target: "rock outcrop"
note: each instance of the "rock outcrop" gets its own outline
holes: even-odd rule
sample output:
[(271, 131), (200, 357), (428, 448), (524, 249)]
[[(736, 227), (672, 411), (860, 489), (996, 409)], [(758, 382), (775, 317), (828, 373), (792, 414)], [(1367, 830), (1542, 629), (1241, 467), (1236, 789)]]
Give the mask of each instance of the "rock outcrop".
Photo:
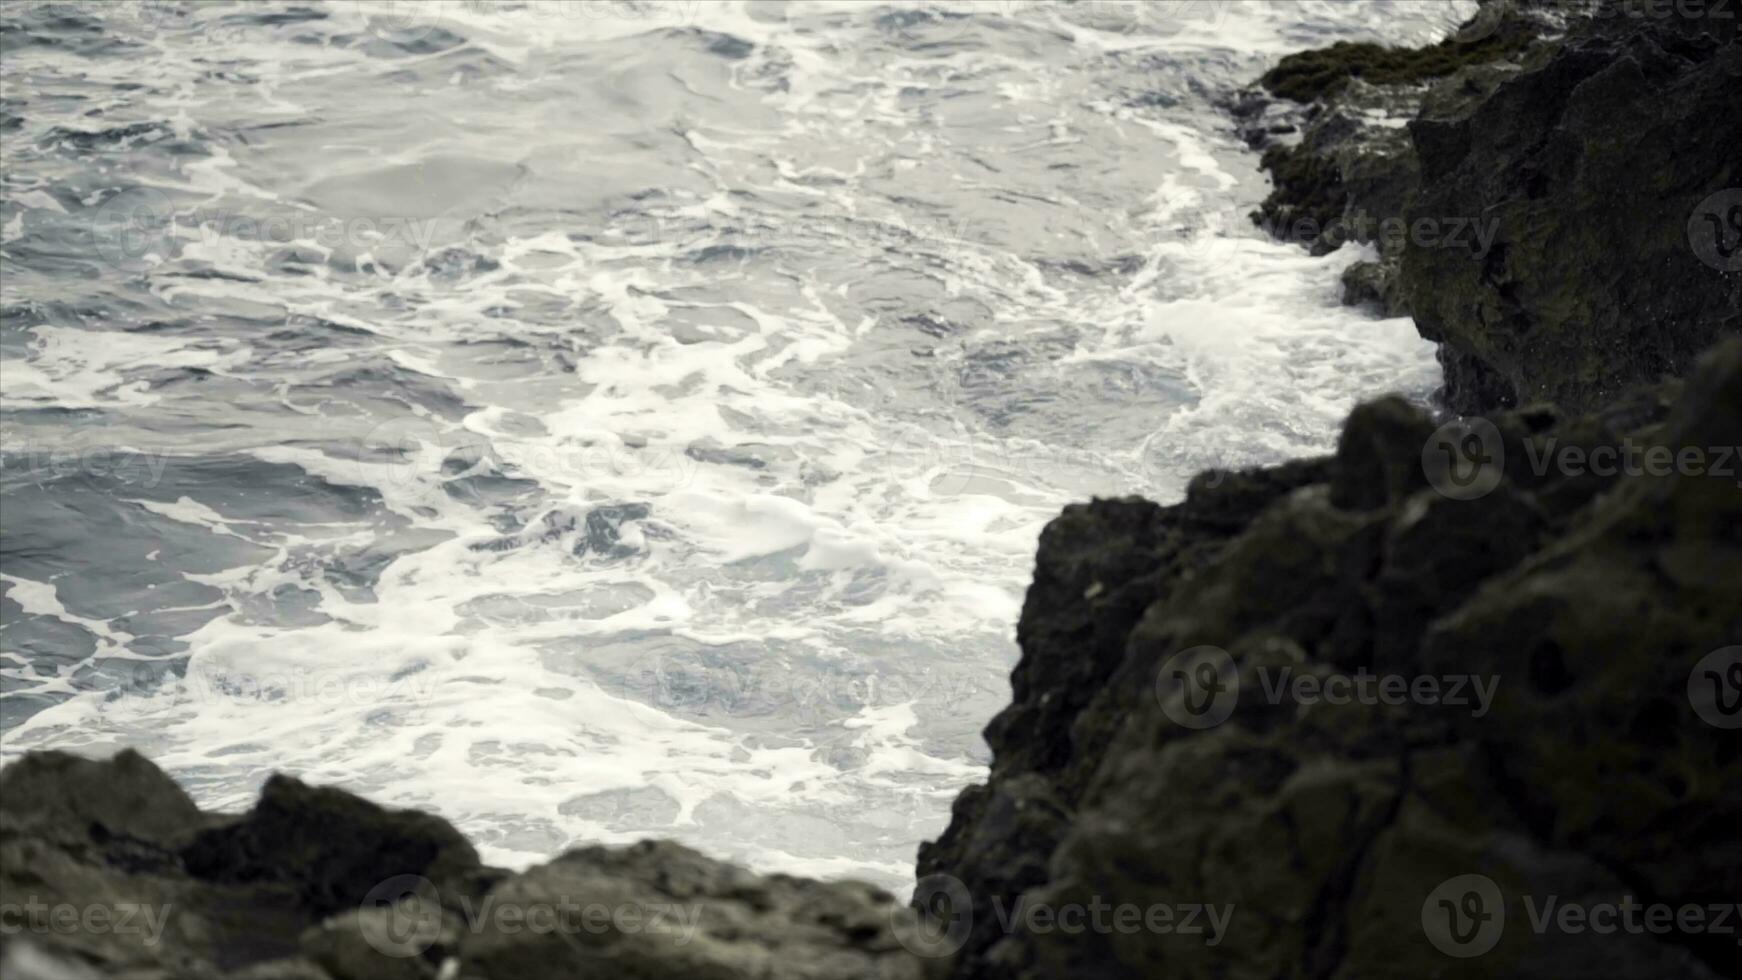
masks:
[(474, 848), (446, 822), (429, 814), (384, 809), (348, 793), (275, 775), (251, 812), (237, 817), (202, 813), (170, 778), (138, 754), (126, 751), (102, 762), (54, 752), (29, 754), (0, 772), (0, 974), (11, 980), (81, 980), (92, 977), (162, 980), (561, 980), (578, 976), (918, 980), (926, 963), (908, 949), (930, 950), (894, 898), (868, 885), (758, 876), (669, 842), (580, 849), (519, 875), (483, 866)]
[[(1046, 530), (1022, 621), (1014, 703), (987, 728), (995, 759), (989, 782), (960, 796), (949, 831), (921, 851), (919, 898), (958, 933), (957, 977), (1495, 976), (1742, 977), (1736, 937), (1687, 928), (1595, 931), (1554, 918), (1538, 933), (1531, 918), (1551, 900), (1580, 914), (1628, 902), (1713, 916), (1742, 897), (1742, 853), (1730, 828), (1742, 810), (1742, 732), (1700, 694), (1742, 668), (1742, 493), (1733, 452), (1742, 428), (1742, 341), (1721, 347), (1688, 383), (1643, 390), (1599, 413), (1578, 415), (1538, 406), (1448, 428), (1397, 398), (1367, 404), (1351, 415), (1335, 456), (1264, 471), (1201, 475), (1179, 506), (1110, 499), (1071, 507)], [(1106, 928), (1062, 929), (1068, 909), (1090, 916), (1106, 908)], [(1462, 916), (1441, 935), (1441, 899)], [(1010, 909), (1048, 910), (1040, 924), (1007, 914)], [(1482, 921), (1504, 921), (1486, 950)], [(1145, 926), (1118, 929), (1117, 909)]]
[[(1349, 242), (1372, 245), (1380, 258), (1353, 264), (1344, 277), (1346, 303), (1375, 303), (1393, 317), (1409, 312), (1398, 282), (1399, 263), (1411, 230), (1404, 217), (1420, 183), (1420, 165), (1407, 124), (1416, 119), (1454, 120), (1468, 114), (1505, 79), (1548, 55), (1566, 20), (1548, 5), (1527, 0), (1489, 0), (1475, 19), (1449, 38), (1416, 50), (1346, 42), (1285, 57), (1231, 106), (1243, 139), (1263, 154), (1261, 165), (1273, 179), (1273, 190), (1252, 217), (1275, 236), (1323, 255)], [(1432, 230), (1436, 236), (1480, 245), (1482, 226), (1467, 223)]]
[[(1742, 144), (1742, 51), (1735, 13), (1720, 5), (1603, 0), (1490, 0), (1461, 36), (1415, 51), (1342, 44), (1285, 58), (1235, 107), (1249, 142), (1262, 150), (1276, 189), (1255, 217), (1279, 235), (1323, 253), (1352, 240), (1376, 245), (1379, 261), (1356, 263), (1344, 277), (1348, 302), (1374, 302), (1391, 315), (1413, 314), (1424, 337), (1440, 344), (1446, 408), (1468, 414), (1546, 400), (1574, 410), (1593, 408), (1632, 385), (1685, 374), (1698, 354), (1723, 336), (1742, 333), (1742, 174), (1734, 148)], [(1276, 131), (1296, 130), (1300, 138), (1279, 142)]]
[(1685, 374), (1696, 356), (1723, 335), (1742, 335), (1742, 111), (1742, 50), (1734, 19), (1673, 16), (1639, 24), (1615, 17), (1591, 20), (1538, 67), (1518, 73), (1467, 114), (1451, 120), (1419, 119), (1409, 129), (1421, 169), (1420, 188), (1405, 213), (1410, 224), (1477, 215), (1495, 231), (1486, 250), (1436, 248), (1411, 240), (1402, 251), (1401, 289), (1423, 335), (1455, 353), (1447, 391), (1448, 406), (1463, 413), (1544, 399), (1575, 410), (1599, 406), (1633, 384)]
[[(1013, 704), (988, 727), (993, 775), (958, 798), (949, 830), (921, 849), (919, 902), (953, 925), (958, 977), (1137, 976), (1742, 976), (1735, 930), (1700, 924), (1742, 918), (1742, 854), (1720, 828), (1742, 816), (1742, 791), (1723, 777), (1742, 757), (1742, 546), (1736, 448), (1742, 433), (1742, 341), (1720, 345), (1683, 389), (1697, 356), (1742, 330), (1742, 116), (1735, 18), (1710, 5), (1492, 0), (1454, 38), (1416, 51), (1344, 44), (1288, 57), (1231, 107), (1276, 185), (1255, 220), (1321, 254), (1354, 239), (1379, 253), (1345, 275), (1346, 299), (1410, 315), (1440, 346), (1446, 408), (1483, 417), (1446, 424), (1395, 398), (1357, 408), (1334, 456), (1262, 471), (1199, 476), (1179, 506), (1108, 500), (1070, 508), (1045, 531), (1021, 625)], [(1063, 914), (1137, 912), (1142, 927), (1063, 928)], [(1640, 906), (1679, 917), (1670, 927), (1593, 923)]]

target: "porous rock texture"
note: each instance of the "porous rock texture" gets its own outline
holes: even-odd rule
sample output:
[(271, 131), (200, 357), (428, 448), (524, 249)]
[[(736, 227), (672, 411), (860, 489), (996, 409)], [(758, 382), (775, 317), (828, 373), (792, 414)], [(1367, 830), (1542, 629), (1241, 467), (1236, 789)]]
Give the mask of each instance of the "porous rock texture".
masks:
[[(1733, 830), (1742, 808), (1742, 731), (1711, 725), (1689, 699), (1690, 676), (1704, 656), (1742, 640), (1742, 496), (1735, 471), (1601, 476), (1564, 463), (1567, 450), (1668, 448), (1734, 446), (1742, 432), (1742, 341), (1718, 348), (1690, 381), (1640, 390), (1600, 412), (1573, 415), (1543, 405), (1494, 416), (1493, 489), (1471, 500), (1430, 486), (1436, 421), (1398, 398), (1367, 403), (1350, 416), (1335, 456), (1267, 470), (1202, 475), (1175, 507), (1126, 498), (1072, 506), (1046, 529), (1022, 620), (1014, 703), (987, 728), (995, 759), (989, 782), (960, 796), (948, 832), (921, 850), (921, 894), (944, 894), (937, 881), (961, 882), (968, 930), (953, 966), (957, 977), (1679, 977), (1742, 976), (1742, 950), (1730, 935), (1532, 930), (1527, 902), (1621, 903), (1713, 907), (1742, 897), (1742, 846)], [(1507, 924), (1492, 951), (1462, 960), (1435, 946), (1426, 925), (1436, 887), (1462, 875), (1483, 875), (1500, 888)], [(1001, 908), (1232, 907), (1226, 934), (1011, 927)], [(1187, 725), (1168, 709), (1167, 681), (1176, 655), (1208, 646), (1224, 651), (1238, 677), (1230, 717), (1206, 728)], [(1445, 698), (1393, 704), (1269, 695), (1283, 669), (1294, 675), (1436, 677)], [(1491, 686), (1486, 710), (1452, 701), (1453, 676)]]
[[(1456, 119), (1468, 114), (1505, 79), (1548, 55), (1565, 24), (1564, 14), (1539, 0), (1487, 0), (1477, 17), (1440, 42), (1414, 49), (1346, 42), (1285, 57), (1230, 105), (1241, 138), (1263, 154), (1261, 164), (1275, 187), (1252, 217), (1276, 237), (1301, 244), (1315, 254), (1326, 254), (1350, 242), (1374, 246), (1379, 259), (1354, 263), (1344, 276), (1346, 303), (1375, 303), (1389, 316), (1409, 312), (1396, 277), (1408, 230), (1403, 218), (1420, 181), (1420, 166), (1407, 123), (1416, 119)], [(1435, 237), (1475, 242), (1474, 228), (1465, 223), (1435, 230)]]
[[(1421, 172), (1419, 189), (1405, 213), (1409, 222), (1467, 214), (1495, 224), (1498, 230), (1485, 254), (1408, 243), (1402, 252), (1401, 289), (1423, 336), (1453, 351), (1458, 373), (1448, 377), (1448, 407), (1466, 413), (1545, 399), (1574, 410), (1600, 405), (1634, 384), (1685, 373), (1695, 357), (1722, 336), (1742, 334), (1742, 261), (1720, 264), (1698, 236), (1720, 236), (1722, 248), (1742, 247), (1742, 222), (1724, 222), (1732, 207), (1704, 203), (1729, 190), (1742, 203), (1742, 48), (1734, 17), (1597, 18), (1586, 21), (1538, 67), (1518, 73), (1459, 119), (1418, 119), (1409, 128)], [(1715, 206), (1719, 225), (1706, 228), (1700, 214)]]
[(1423, 336), (1440, 344), (1444, 406), (1466, 415), (1543, 400), (1574, 410), (1595, 407), (1633, 385), (1685, 374), (1698, 354), (1722, 337), (1742, 333), (1742, 112), (1742, 45), (1731, 5), (1618, 0), (1487, 0), (1478, 17), (1447, 41), (1417, 50), (1346, 44), (1287, 57), (1234, 106), (1246, 139), (1263, 153), (1276, 188), (1255, 217), (1275, 233), (1324, 253), (1352, 240), (1375, 245), (1379, 258), (1353, 264), (1345, 275), (1345, 300), (1375, 303), (1388, 315), (1413, 315)]

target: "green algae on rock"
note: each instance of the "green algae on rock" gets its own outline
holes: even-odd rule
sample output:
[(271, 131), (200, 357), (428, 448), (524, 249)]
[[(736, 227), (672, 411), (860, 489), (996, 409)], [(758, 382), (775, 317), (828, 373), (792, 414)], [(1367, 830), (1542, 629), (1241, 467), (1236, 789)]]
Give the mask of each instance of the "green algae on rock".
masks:
[(1352, 78), (1374, 85), (1415, 85), (1450, 75), (1464, 68), (1518, 55), (1536, 39), (1533, 32), (1520, 29), (1517, 21), (1507, 20), (1506, 29), (1470, 43), (1454, 37), (1425, 47), (1405, 48), (1358, 42), (1338, 42), (1328, 47), (1289, 55), (1261, 77), (1260, 83), (1273, 95), (1304, 103), (1336, 96)]

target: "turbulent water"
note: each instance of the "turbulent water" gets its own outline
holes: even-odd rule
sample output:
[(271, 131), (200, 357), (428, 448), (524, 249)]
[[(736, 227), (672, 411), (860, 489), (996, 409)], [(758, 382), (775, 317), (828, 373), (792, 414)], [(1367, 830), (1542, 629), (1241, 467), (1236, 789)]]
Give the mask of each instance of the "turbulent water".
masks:
[(1244, 218), (1265, 188), (1216, 101), (1285, 52), (1344, 38), (1418, 42), (1468, 14), (1468, 4), (991, 2), (936, 7), (676, 3), (220, 4), (6, 3), (3, 36), (3, 546), (0, 705), (4, 752), (138, 745), (212, 807), (245, 808), (268, 772), (284, 770), (453, 818), (495, 861), (524, 865), (575, 843), (672, 836), (758, 867), (899, 883), (987, 757), (978, 731), (1007, 700), (1015, 627), (1039, 529), (1065, 503), (1101, 494), (1176, 499), (1192, 472), (1324, 451), (1354, 399), (1388, 389), (1425, 396), (1438, 374), (1413, 326), (1340, 307), (1338, 277), (1354, 249), (1320, 259), (1264, 239)]

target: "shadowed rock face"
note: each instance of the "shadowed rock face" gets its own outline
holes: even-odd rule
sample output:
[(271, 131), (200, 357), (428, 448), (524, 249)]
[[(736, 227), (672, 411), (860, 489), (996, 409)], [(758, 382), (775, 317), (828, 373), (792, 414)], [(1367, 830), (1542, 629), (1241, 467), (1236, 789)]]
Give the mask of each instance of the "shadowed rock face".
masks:
[[(1416, 119), (1453, 120), (1465, 117), (1506, 79), (1548, 56), (1565, 23), (1556, 5), (1528, 0), (1487, 0), (1477, 17), (1445, 41), (1415, 49), (1344, 43), (1287, 56), (1231, 105), (1241, 137), (1263, 154), (1261, 164), (1275, 187), (1252, 217), (1274, 235), (1324, 255), (1351, 241), (1375, 246), (1380, 259), (1356, 263), (1344, 274), (1345, 303), (1376, 305), (1390, 317), (1410, 312), (1398, 280), (1398, 266), (1410, 230), (1404, 217), (1420, 182), (1420, 163), (1406, 123)], [(1433, 226), (1428, 235), (1437, 246), (1447, 240), (1481, 250), (1486, 226), (1466, 221)]]
[[(1595, 408), (1633, 385), (1685, 374), (1698, 354), (1722, 337), (1742, 333), (1742, 179), (1733, 148), (1742, 144), (1742, 115), (1732, 109), (1742, 90), (1742, 51), (1734, 17), (1717, 8), (1596, 0), (1490, 0), (1456, 39), (1415, 50), (1344, 44), (1288, 57), (1235, 107), (1244, 135), (1263, 155), (1276, 187), (1254, 218), (1278, 235), (1323, 254), (1350, 240), (1376, 245), (1379, 261), (1355, 263), (1345, 274), (1345, 301), (1374, 304), (1388, 315), (1413, 315), (1423, 336), (1440, 344), (1445, 407), (1466, 415), (1547, 400), (1573, 410)], [(1299, 130), (1300, 138), (1277, 142), (1276, 131)]]
[(1410, 125), (1422, 183), (1406, 213), (1411, 221), (1443, 215), (1480, 215), (1498, 228), (1486, 254), (1407, 245), (1402, 253), (1401, 289), (1424, 337), (1445, 344), (1467, 376), (1448, 380), (1448, 406), (1461, 412), (1493, 408), (1495, 393), (1507, 404), (1546, 400), (1577, 410), (1601, 404), (1632, 384), (1685, 373), (1697, 355), (1722, 336), (1742, 333), (1742, 178), (1735, 148), (1742, 145), (1742, 49), (1733, 20), (1672, 18), (1639, 22), (1610, 18), (1573, 35), (1544, 65), (1516, 74), (1467, 116), (1452, 120), (1421, 119)]
[[(1180, 506), (1110, 499), (1070, 508), (1045, 531), (1021, 627), (1014, 702), (987, 730), (995, 755), (991, 781), (962, 795), (947, 833), (920, 853), (921, 894), (958, 879), (973, 902), (957, 977), (1490, 976), (1742, 976), (1742, 954), (1728, 935), (1531, 930), (1529, 903), (1621, 903), (1718, 906), (1742, 896), (1742, 853), (1728, 828), (1742, 808), (1742, 787), (1729, 777), (1742, 754), (1742, 730), (1719, 728), (1689, 696), (1701, 659), (1742, 638), (1742, 500), (1735, 472), (1600, 476), (1564, 462), (1576, 450), (1733, 447), (1742, 428), (1742, 341), (1719, 348), (1687, 384), (1643, 390), (1603, 412), (1576, 416), (1541, 407), (1493, 416), (1492, 465), (1475, 498), (1422, 458), (1441, 446), (1432, 419), (1398, 399), (1369, 403), (1352, 414), (1335, 457), (1274, 470), (1202, 476)], [(1224, 934), (1010, 927), (995, 910), (1231, 907)], [(1459, 960), (1437, 948), (1428, 930), (1444, 882), (1455, 911), (1470, 893), (1465, 874), (1491, 881), (1506, 909), (1505, 931), (1483, 955)], [(1198, 726), (1168, 684), (1182, 657), (1209, 647), (1222, 661), (1226, 719)], [(1278, 683), (1287, 677), (1435, 679), (1438, 694), (1339, 704)]]
[(0, 972), (11, 980), (123, 977), (138, 980), (431, 980), (439, 975), (472, 980), (532, 980), (586, 976), (900, 980), (920, 977), (923, 963), (902, 943), (929, 949), (910, 929), (912, 916), (888, 895), (868, 885), (759, 876), (668, 842), (577, 850), (519, 876), (481, 865), (475, 849), (446, 822), (429, 814), (385, 809), (344, 792), (275, 775), (251, 812), (238, 816), (202, 814), (169, 776), (128, 750), (104, 762), (54, 752), (30, 754), (0, 772), (0, 889), (6, 928), (0, 931)]

